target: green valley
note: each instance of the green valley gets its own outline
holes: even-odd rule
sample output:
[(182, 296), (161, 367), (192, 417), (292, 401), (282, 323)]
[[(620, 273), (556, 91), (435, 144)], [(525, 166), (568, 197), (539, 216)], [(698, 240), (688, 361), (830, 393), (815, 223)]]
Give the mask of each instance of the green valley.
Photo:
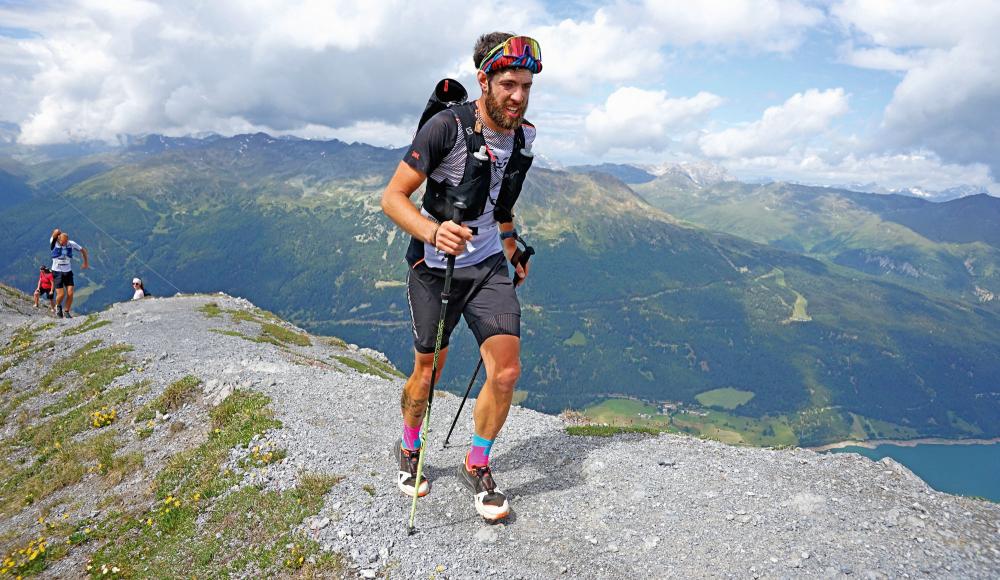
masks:
[[(1000, 341), (1000, 307), (971, 298), (967, 286), (992, 283), (994, 248), (986, 242), (940, 242), (981, 254), (942, 257), (977, 259), (974, 278), (963, 278), (952, 292), (946, 282), (923, 286), (908, 279), (859, 270), (843, 260), (793, 251), (789, 217), (768, 221), (778, 232), (763, 240), (737, 222), (712, 226), (726, 234), (691, 225), (645, 201), (668, 206), (639, 185), (642, 196), (614, 177), (597, 173), (571, 173), (536, 168), (530, 172), (517, 209), (521, 233), (537, 249), (528, 282), (522, 287), (523, 405), (548, 412), (591, 409), (610, 399), (626, 397), (658, 409), (663, 402), (683, 403), (667, 416), (670, 428), (736, 442), (764, 445), (818, 444), (846, 438), (853, 433), (961, 437), (973, 433), (1000, 436), (1000, 362), (994, 354)], [(128, 149), (81, 158), (15, 166), (23, 188), (0, 215), (0, 281), (31, 289), (52, 227), (63, 227), (92, 252), (93, 269), (78, 272), (85, 311), (130, 298), (129, 279), (139, 274), (155, 295), (222, 291), (245, 298), (311, 331), (332, 335), (385, 352), (399, 369), (409, 369), (411, 350), (403, 255), (408, 239), (380, 213), (379, 196), (403, 151), (343, 143), (257, 136), (177, 140), (152, 136)], [(479, 355), (470, 331), (460, 324), (453, 339), (444, 387), (462, 391)], [(642, 407), (619, 414), (661, 421)], [(822, 236), (839, 239), (830, 225), (809, 243), (819, 248)], [(693, 214), (677, 211), (679, 217), (695, 222)]]

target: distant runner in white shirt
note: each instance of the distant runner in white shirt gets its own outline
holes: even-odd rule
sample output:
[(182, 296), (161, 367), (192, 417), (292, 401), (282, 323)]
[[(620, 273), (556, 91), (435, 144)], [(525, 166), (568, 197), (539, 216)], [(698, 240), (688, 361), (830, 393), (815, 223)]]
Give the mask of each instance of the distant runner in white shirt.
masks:
[[(89, 269), (89, 256), (87, 250), (74, 241), (70, 240), (68, 234), (56, 228), (50, 239), (50, 245), (52, 260), (53, 283), (56, 293), (57, 317), (62, 318), (72, 318), (71, 310), (74, 292), (74, 284), (72, 268), (73, 251), (79, 252), (83, 258), (82, 269)], [(65, 299), (65, 311), (62, 305)]]

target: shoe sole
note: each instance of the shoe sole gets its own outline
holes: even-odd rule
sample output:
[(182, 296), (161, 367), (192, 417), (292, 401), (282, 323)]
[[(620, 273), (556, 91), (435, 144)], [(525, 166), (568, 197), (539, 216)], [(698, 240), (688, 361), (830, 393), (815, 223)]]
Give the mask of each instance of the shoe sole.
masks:
[[(412, 498), (414, 495), (410, 488), (403, 485), (403, 478), (398, 475), (404, 472), (398, 471), (397, 478), (397, 488), (406, 496)], [(400, 460), (400, 445), (398, 441), (390, 447), (390, 455), (395, 461), (398, 468)], [(424, 492), (419, 494), (418, 497), (423, 497), (429, 494), (431, 486), (430, 481), (422, 477), (422, 484), (426, 482), (426, 487)]]

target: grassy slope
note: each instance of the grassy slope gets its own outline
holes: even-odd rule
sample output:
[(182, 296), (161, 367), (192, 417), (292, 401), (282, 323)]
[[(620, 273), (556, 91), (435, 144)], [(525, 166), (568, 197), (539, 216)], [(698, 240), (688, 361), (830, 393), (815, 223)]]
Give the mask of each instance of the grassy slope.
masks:
[(638, 191), (655, 206), (707, 227), (827, 260), (913, 287), (976, 301), (975, 287), (1000, 288), (1000, 248), (992, 217), (1000, 214), (1000, 200), (989, 198), (960, 200), (939, 204), (898, 196), (883, 196), (784, 184), (753, 186), (734, 183), (720, 184), (701, 190), (679, 189), (670, 183), (654, 182), (637, 186)]
[[(172, 577), (251, 575), (340, 575), (344, 570), (341, 561), (295, 530), (304, 518), (319, 511), (325, 494), (339, 479), (328, 475), (305, 474), (295, 488), (279, 494), (251, 486), (229, 491), (242, 477), (222, 468), (234, 448), (247, 456), (247, 469), (262, 468), (284, 456), (281, 449), (252, 455), (247, 448), (252, 437), (282, 426), (273, 416), (266, 396), (250, 391), (237, 391), (211, 411), (201, 399), (198, 376), (188, 376), (164, 387), (158, 396), (143, 406), (135, 398), (153, 388), (153, 380), (122, 384), (119, 378), (137, 368), (127, 344), (106, 345), (95, 338), (48, 366), (49, 371), (36, 382), (0, 379), (0, 411), (16, 425), (0, 443), (4, 458), (0, 466), (0, 520), (35, 523), (21, 527), (2, 526), (0, 574), (12, 577), (42, 574), (56, 566), (65, 572), (64, 562), (75, 562), (74, 575), (108, 578), (147, 576), (152, 573)], [(29, 324), (15, 331), (0, 349), (5, 371), (28, 362), (53, 345), (46, 338), (87, 334), (109, 323), (90, 316), (75, 327), (61, 333), (53, 324)], [(162, 467), (146, 466), (145, 451), (155, 447), (177, 448), (176, 432), (199, 432)], [(211, 418), (205, 425), (164, 424), (155, 412), (175, 414), (187, 403), (195, 416)], [(298, 344), (300, 338), (286, 333), (261, 336), (285, 344)], [(264, 327), (266, 314), (239, 313)], [(34, 399), (52, 401), (44, 406), (33, 404)], [(151, 480), (152, 487), (132, 483)], [(101, 510), (96, 518), (90, 514), (95, 507)]]

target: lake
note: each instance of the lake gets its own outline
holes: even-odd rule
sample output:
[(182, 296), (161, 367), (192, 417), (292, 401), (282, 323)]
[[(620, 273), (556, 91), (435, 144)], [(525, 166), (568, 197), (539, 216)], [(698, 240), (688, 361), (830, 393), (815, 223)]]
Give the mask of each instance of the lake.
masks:
[(891, 444), (882, 444), (872, 449), (854, 446), (831, 450), (831, 452), (849, 452), (858, 453), (874, 460), (890, 457), (902, 464), (926, 481), (934, 489), (953, 494), (982, 497), (1000, 503), (1000, 444), (984, 444), (954, 445), (929, 443), (912, 446), (903, 446)]

